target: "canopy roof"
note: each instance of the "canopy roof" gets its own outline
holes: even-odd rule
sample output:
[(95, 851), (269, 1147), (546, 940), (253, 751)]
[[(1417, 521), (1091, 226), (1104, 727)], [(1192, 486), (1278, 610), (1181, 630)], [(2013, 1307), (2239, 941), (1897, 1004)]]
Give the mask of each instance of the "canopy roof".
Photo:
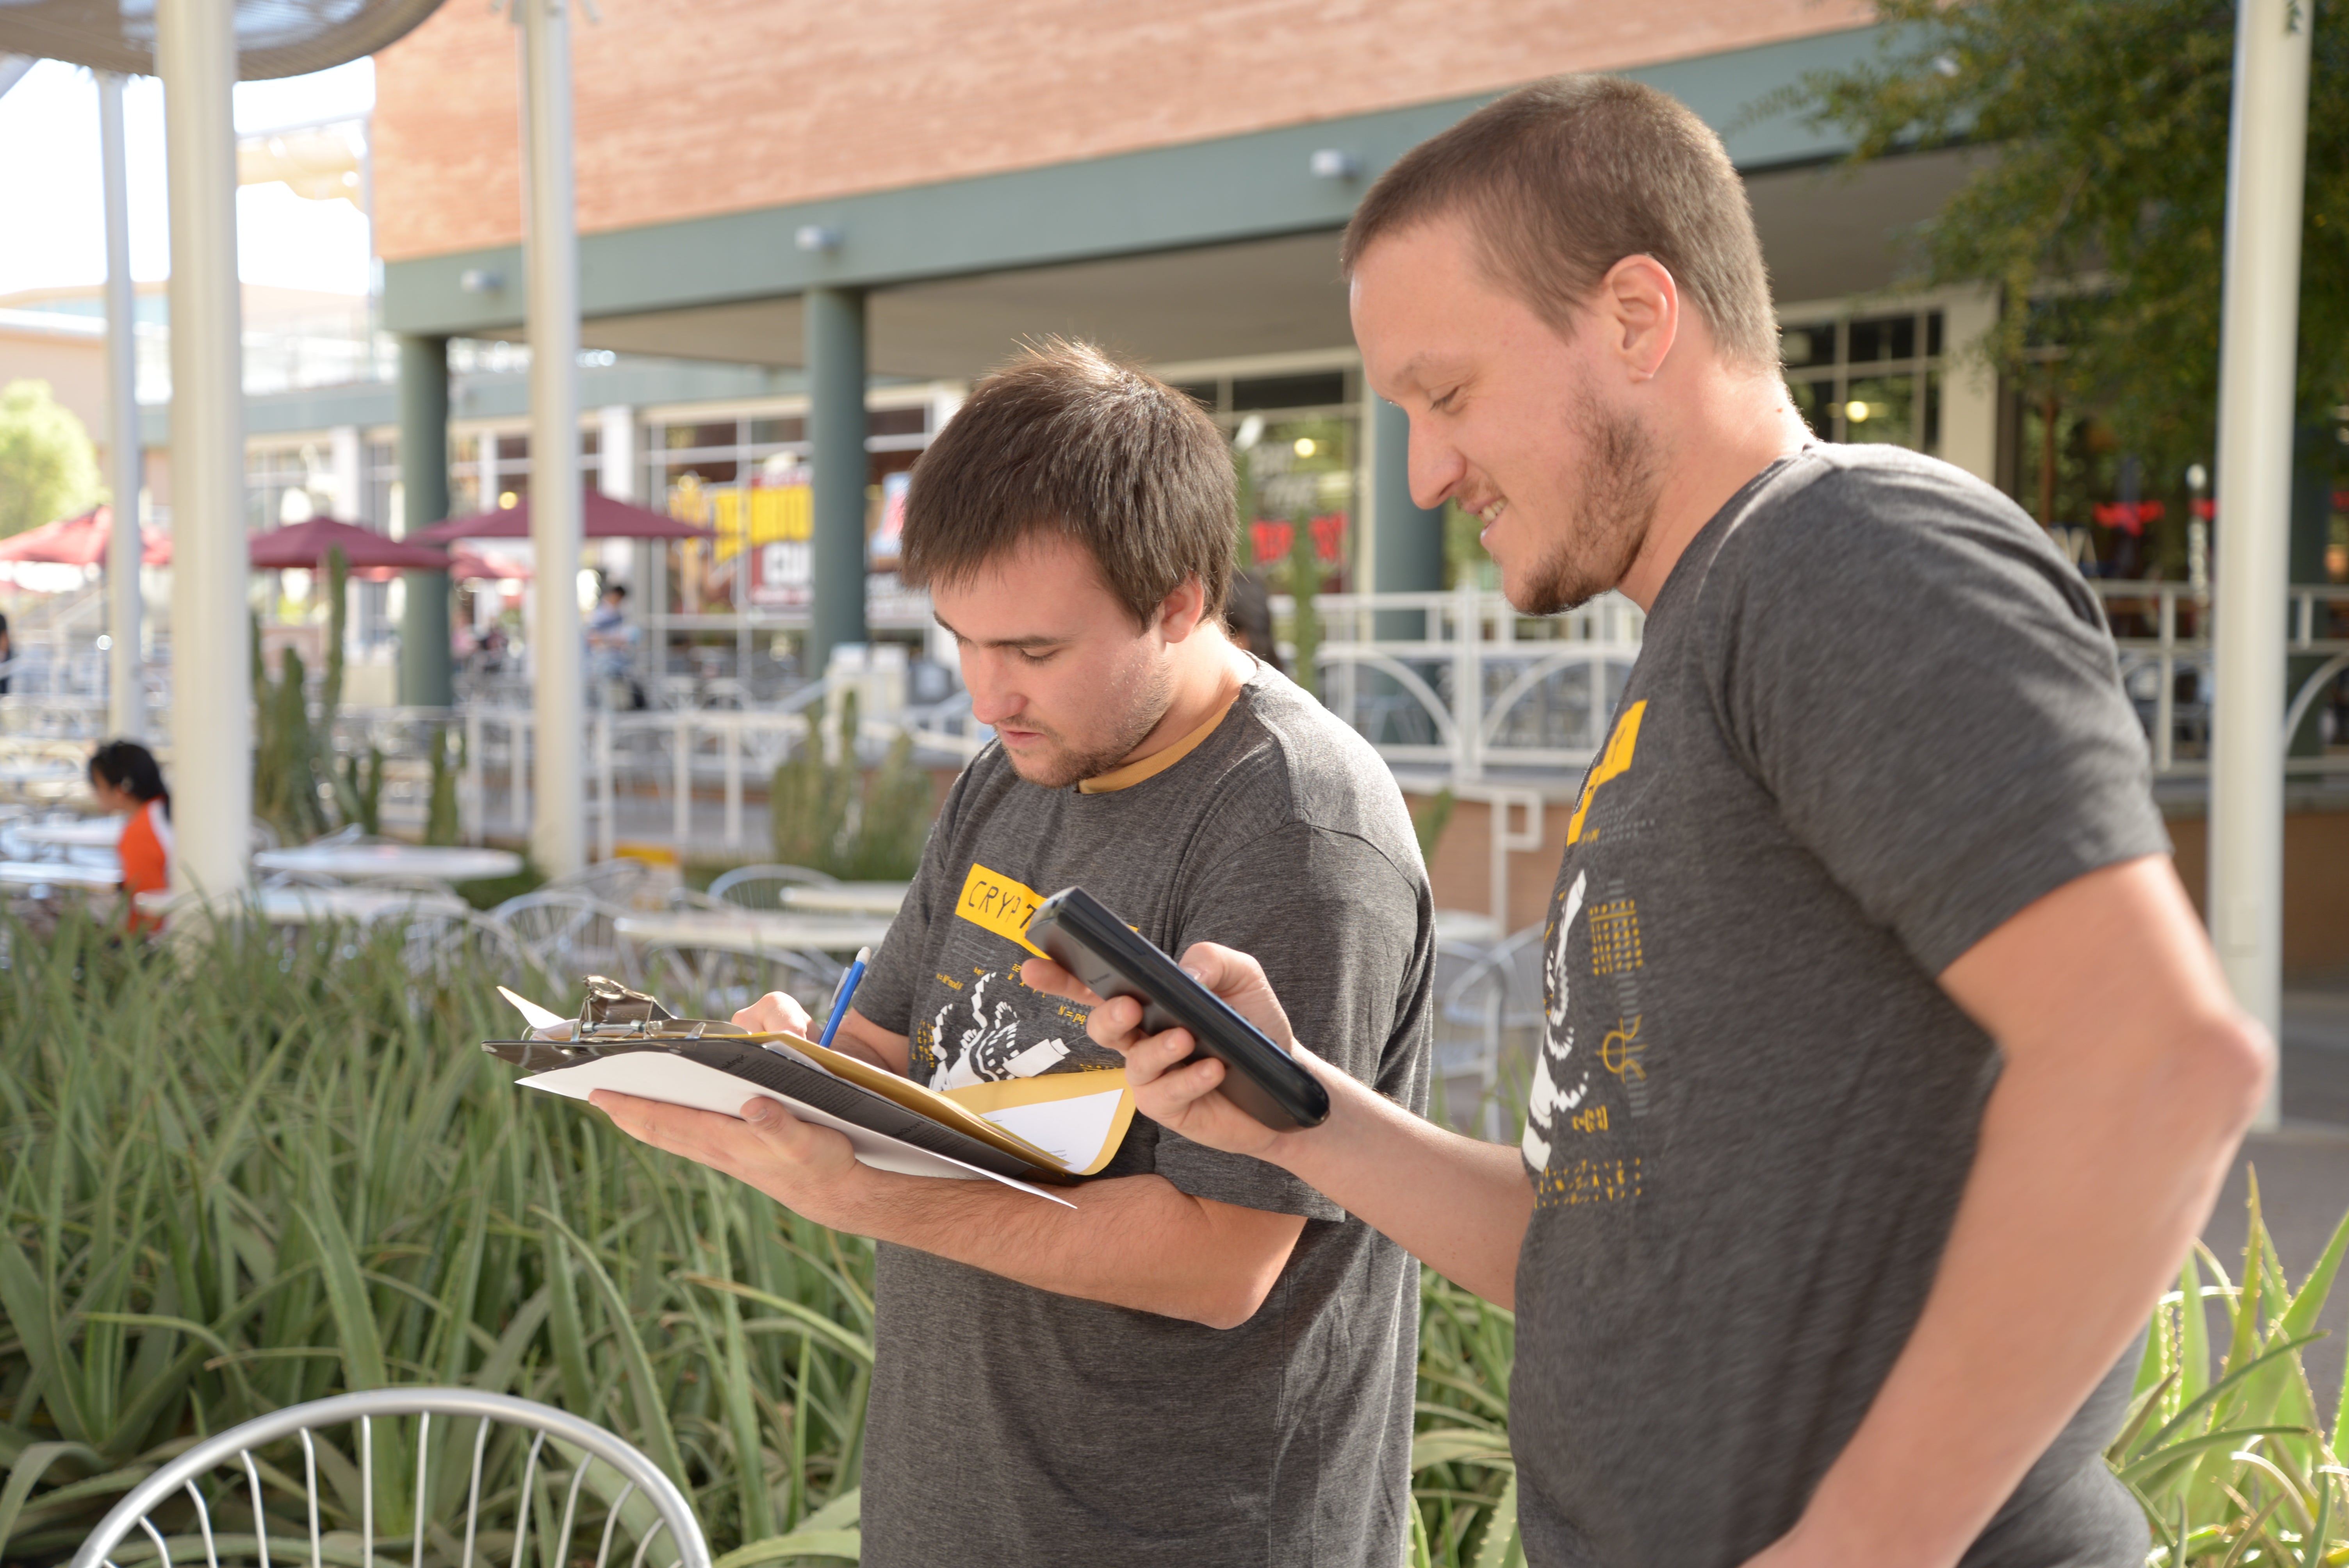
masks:
[[(584, 494), (585, 538), (678, 539), (714, 539), (710, 530), (590, 490)], [(529, 537), (530, 503), (526, 496), (513, 506), (480, 514), (449, 519), (409, 535), (410, 540), (438, 544), (455, 540), (500, 538), (517, 539)]]
[(318, 569), (334, 548), (342, 547), (347, 565), (355, 571), (371, 569), (447, 571), (451, 562), (442, 551), (389, 538), (359, 526), (323, 517), (252, 536), (249, 541), (250, 561), (254, 570)]
[[(0, 541), (0, 561), (55, 563), (85, 567), (103, 563), (108, 556), (112, 523), (110, 507), (101, 506), (78, 516), (59, 520)], [(142, 564), (157, 566), (169, 564), (172, 555), (170, 537), (152, 528), (142, 528)]]
[[(232, 8), (239, 78), (252, 80), (310, 73), (378, 52), (410, 31), (432, 13), (440, 0), (234, 0)], [(0, 52), (60, 59), (96, 69), (139, 75), (157, 75), (155, 6), (112, 0), (18, 0), (0, 6)]]

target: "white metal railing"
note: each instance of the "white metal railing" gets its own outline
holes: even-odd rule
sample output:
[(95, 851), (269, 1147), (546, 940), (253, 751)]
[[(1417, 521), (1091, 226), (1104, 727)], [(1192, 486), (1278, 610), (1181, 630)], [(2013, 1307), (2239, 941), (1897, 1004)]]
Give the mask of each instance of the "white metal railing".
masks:
[[(2207, 777), (2210, 708), (2215, 684), (2209, 597), (2183, 583), (2091, 579), (2113, 624), (2123, 679), (2147, 732), (2156, 777)], [(2349, 665), (2349, 585), (2296, 584), (2290, 588), (2282, 624), (2284, 653), (2298, 659), (2314, 661), (2292, 686), (2283, 731), (2287, 748), (2313, 707), (2328, 699)], [(2286, 773), (2299, 776), (2349, 771), (2349, 759), (2318, 755), (2285, 758)]]
[[(721, 804), (721, 841), (731, 849), (746, 845), (745, 780), (763, 780), (810, 736), (810, 710), (825, 694), (825, 683), (816, 681), (773, 707), (752, 709), (598, 710), (591, 714), (579, 758), (599, 858), (610, 858), (620, 833), (620, 790), (667, 799), (670, 839), (681, 846), (692, 838), (693, 804), (698, 785), (716, 779)], [(466, 738), (459, 800), (467, 839), (480, 842), (497, 791), (503, 791), (506, 823), (518, 828), (529, 820), (534, 769), (543, 766), (534, 716), (528, 708), (474, 706), (456, 713)], [(868, 756), (910, 735), (917, 748), (967, 760), (985, 746), (991, 732), (969, 723), (967, 697), (932, 707), (859, 718), (858, 738)]]
[[(1314, 603), (1323, 630), (1315, 658), (1322, 699), (1374, 745), (1391, 764), (1441, 769), (1457, 782), (1476, 782), (1491, 769), (1574, 770), (1585, 766), (1605, 742), (1605, 728), (1640, 648), (1645, 616), (1632, 603), (1611, 593), (1562, 616), (1522, 616), (1500, 593), (1470, 586), (1446, 592), (1320, 595)], [(1277, 597), (1274, 614), (1295, 633), (1294, 602)]]

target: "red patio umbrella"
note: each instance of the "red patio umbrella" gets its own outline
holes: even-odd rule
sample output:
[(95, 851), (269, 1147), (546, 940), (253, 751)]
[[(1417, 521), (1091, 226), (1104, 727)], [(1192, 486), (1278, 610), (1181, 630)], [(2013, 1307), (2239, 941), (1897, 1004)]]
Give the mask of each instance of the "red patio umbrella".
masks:
[(447, 571), (450, 556), (439, 550), (388, 537), (349, 523), (321, 518), (250, 536), (250, 563), (254, 570), (321, 569), (331, 549), (340, 546), (349, 569)]
[[(101, 506), (78, 516), (59, 520), (0, 541), (0, 561), (54, 563), (86, 567), (103, 563), (109, 551), (111, 522), (110, 507)], [(170, 537), (151, 528), (142, 529), (142, 563), (156, 566), (170, 564), (171, 557)]]
[[(585, 492), (585, 538), (708, 539), (716, 537), (711, 530), (677, 519), (591, 490)], [(443, 521), (409, 535), (409, 539), (434, 544), (458, 540), (528, 537), (531, 503), (526, 497), (512, 507)]]
[(451, 575), (458, 582), (490, 581), (527, 581), (533, 575), (528, 565), (486, 552), (477, 552), (460, 547), (451, 551)]

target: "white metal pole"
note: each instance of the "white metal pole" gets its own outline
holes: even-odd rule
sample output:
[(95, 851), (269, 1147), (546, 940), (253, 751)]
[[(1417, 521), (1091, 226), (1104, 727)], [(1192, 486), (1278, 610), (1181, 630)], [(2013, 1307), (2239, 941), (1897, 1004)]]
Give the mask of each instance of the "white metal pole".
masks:
[(531, 342), (532, 477), (530, 500), (538, 626), (533, 647), (533, 698), (539, 747), (531, 843), (539, 868), (551, 878), (575, 873), (585, 866), (583, 634), (577, 596), (583, 535), (577, 357), (579, 333), (568, 0), (517, 0), (523, 24), (526, 163), (527, 329)]
[[(2295, 409), (2295, 362), (2312, 16), (2310, 0), (2240, 0), (2234, 80), (2220, 337), (2215, 642), (2217, 689), (2213, 717), (2208, 903), (2216, 947), (2239, 1004), (2273, 1034), (2280, 1027), (2285, 658), (2283, 618), (2289, 584), (2289, 510)], [(2261, 1124), (2275, 1124), (2279, 1101), (2271, 1092)]]
[(157, 60), (165, 89), (171, 273), (170, 283), (173, 529), (172, 607), (175, 884), (216, 895), (238, 892), (246, 885), (251, 807), (252, 727), (246, 588), (241, 346), (232, 92), (237, 68), (232, 0), (158, 0)]
[(143, 459), (136, 393), (136, 325), (128, 227), (127, 160), (122, 77), (104, 71), (96, 73), (98, 94), (107, 250), (108, 481), (112, 500), (107, 586), (109, 603), (109, 730), (118, 737), (142, 738), (146, 726), (142, 673), (140, 573), (143, 552), (140, 521)]

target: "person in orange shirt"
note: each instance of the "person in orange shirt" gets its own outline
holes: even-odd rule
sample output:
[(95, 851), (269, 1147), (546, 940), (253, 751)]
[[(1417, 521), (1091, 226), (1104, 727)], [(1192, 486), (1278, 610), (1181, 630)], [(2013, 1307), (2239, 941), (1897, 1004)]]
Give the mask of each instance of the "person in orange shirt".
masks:
[(126, 925), (130, 932), (142, 934), (160, 928), (160, 919), (140, 913), (136, 901), (140, 892), (168, 889), (174, 842), (170, 815), (170, 795), (153, 754), (139, 742), (124, 739), (102, 744), (91, 756), (88, 769), (89, 788), (103, 810), (128, 818), (119, 841)]

